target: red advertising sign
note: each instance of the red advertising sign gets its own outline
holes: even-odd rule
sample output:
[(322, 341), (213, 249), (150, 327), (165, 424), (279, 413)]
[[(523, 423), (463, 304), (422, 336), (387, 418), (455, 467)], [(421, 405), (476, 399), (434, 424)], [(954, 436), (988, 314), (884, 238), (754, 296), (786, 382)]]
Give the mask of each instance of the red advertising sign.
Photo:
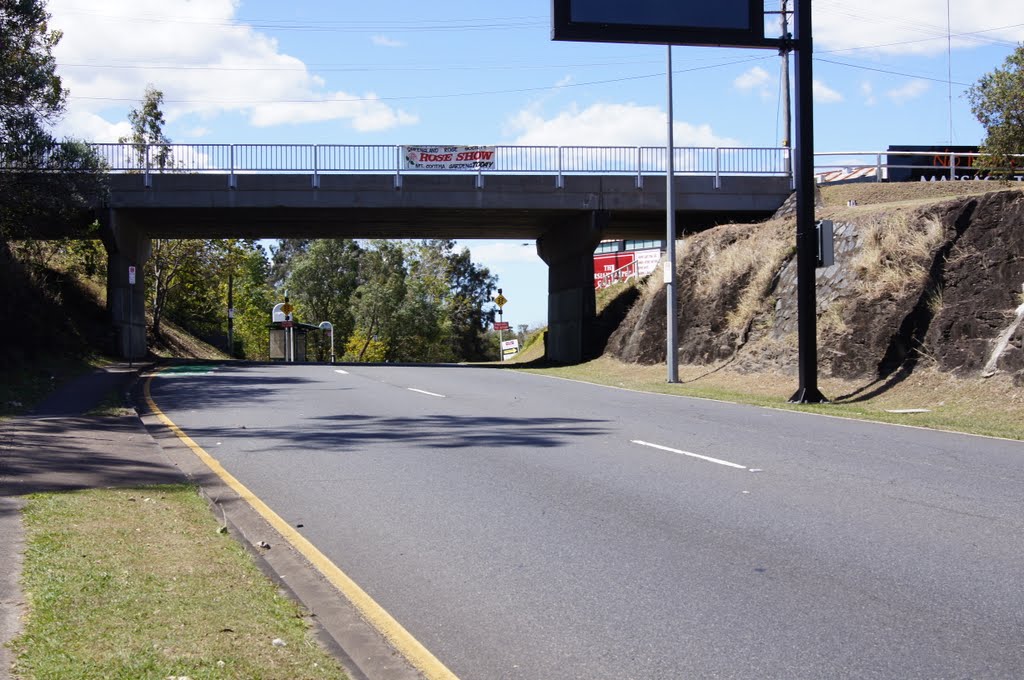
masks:
[(494, 330), (510, 330), (510, 322), (494, 322)]
[(624, 252), (600, 254), (594, 256), (594, 270), (595, 288), (602, 288), (617, 282), (624, 281), (637, 274), (635, 252)]

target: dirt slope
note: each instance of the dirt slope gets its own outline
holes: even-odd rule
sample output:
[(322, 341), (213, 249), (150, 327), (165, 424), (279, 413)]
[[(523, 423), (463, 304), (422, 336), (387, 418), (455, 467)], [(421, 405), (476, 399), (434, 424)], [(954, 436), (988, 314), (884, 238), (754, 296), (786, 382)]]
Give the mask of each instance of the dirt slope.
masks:
[[(822, 374), (845, 378), (880, 378), (924, 364), (968, 377), (995, 371), (1010, 373), (1018, 385), (1024, 381), (1024, 323), (1017, 324), (1016, 309), (1024, 303), (1024, 191), (987, 181), (895, 184), (858, 184), (824, 188), (818, 216), (836, 221), (836, 265), (817, 270), (819, 355)], [(754, 371), (766, 369), (795, 371), (797, 351), (796, 335), (795, 224), (791, 216), (753, 225), (725, 225), (685, 237), (678, 246), (679, 315), (678, 332), (680, 363), (707, 365), (728, 360), (736, 370)], [(665, 361), (664, 289), (659, 280), (647, 283), (621, 326), (610, 337), (606, 351), (619, 360), (646, 365)]]

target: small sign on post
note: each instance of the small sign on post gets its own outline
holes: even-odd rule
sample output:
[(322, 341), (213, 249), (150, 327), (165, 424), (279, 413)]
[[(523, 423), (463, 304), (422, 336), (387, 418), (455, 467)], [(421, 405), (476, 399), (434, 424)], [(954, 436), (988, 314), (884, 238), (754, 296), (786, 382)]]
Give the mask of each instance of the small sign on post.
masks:
[(131, 286), (136, 284), (136, 268), (133, 264), (128, 267), (128, 282)]

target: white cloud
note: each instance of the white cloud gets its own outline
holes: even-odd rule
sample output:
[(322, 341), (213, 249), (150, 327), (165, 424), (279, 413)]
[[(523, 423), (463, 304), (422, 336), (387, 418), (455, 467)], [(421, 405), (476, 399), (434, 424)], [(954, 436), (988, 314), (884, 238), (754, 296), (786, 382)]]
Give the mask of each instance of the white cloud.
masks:
[(930, 89), (930, 84), (926, 81), (918, 79), (914, 79), (897, 88), (891, 89), (885, 94), (895, 102), (901, 104), (919, 97)]
[(374, 45), (384, 47), (395, 48), (404, 47), (405, 43), (396, 39), (381, 35), (373, 35), (371, 41)]
[(342, 92), (335, 92), (324, 97), (314, 104), (306, 102), (285, 102), (259, 105), (252, 108), (251, 123), (258, 128), (286, 124), (298, 124), (343, 119), (349, 120), (353, 128), (361, 132), (385, 130), (401, 125), (410, 125), (419, 121), (417, 117), (400, 110), (396, 110), (382, 103), (372, 95), (362, 98)]
[[(843, 2), (818, 3), (814, 10), (814, 40), (816, 49), (840, 49), (871, 47), (872, 53), (938, 55), (946, 50), (947, 16), (947, 3), (936, 0), (859, 0), (855, 3)], [(952, 44), (955, 49), (965, 49), (990, 44), (992, 40), (1018, 42), (1024, 41), (1024, 3), (1019, 0), (954, 0), (949, 4)], [(993, 26), (1002, 27), (992, 31)]]
[[(416, 117), (393, 108), (370, 95), (324, 92), (324, 79), (310, 72), (301, 60), (281, 52), (275, 40), (234, 19), (238, 0), (107, 0), (87, 5), (78, 0), (50, 0), (51, 26), (63, 31), (64, 37), (54, 50), (65, 87), (70, 88), (69, 114), (57, 132), (90, 138), (102, 126), (84, 114), (122, 119), (127, 108), (138, 103), (148, 82), (153, 84), (165, 94), (164, 112), (169, 126), (179, 120), (190, 130), (197, 126), (181, 119), (198, 114), (206, 119), (228, 112), (242, 112), (257, 126), (316, 120), (341, 120), (359, 132), (415, 123)], [(331, 99), (358, 99), (355, 103), (324, 103)]]
[(864, 105), (869, 106), (874, 106), (877, 101), (874, 94), (873, 84), (869, 81), (862, 81), (860, 85), (860, 89)]
[(459, 243), (469, 247), (474, 261), (487, 262), (489, 267), (494, 263), (533, 263), (539, 260), (534, 241), (513, 241), (471, 240)]
[(843, 96), (838, 92), (819, 80), (813, 80), (813, 95), (815, 103), (837, 103), (843, 101)]
[(57, 132), (60, 137), (68, 136), (92, 142), (105, 143), (116, 143), (120, 138), (129, 136), (131, 132), (130, 124), (125, 120), (115, 123), (111, 123), (95, 113), (70, 108), (63, 119), (57, 126)]
[(759, 66), (755, 66), (739, 76), (733, 81), (733, 85), (738, 89), (743, 91), (747, 91), (764, 86), (770, 81), (770, 76), (768, 72)]
[[(529, 145), (660, 146), (666, 143), (666, 113), (657, 107), (629, 104), (615, 104), (599, 103), (582, 110), (574, 106), (550, 118), (544, 118), (534, 107), (520, 111), (507, 121), (506, 134), (515, 135), (512, 145)], [(708, 124), (697, 125), (676, 121), (673, 127), (674, 141), (677, 146), (734, 146), (739, 144), (734, 140), (716, 136)]]

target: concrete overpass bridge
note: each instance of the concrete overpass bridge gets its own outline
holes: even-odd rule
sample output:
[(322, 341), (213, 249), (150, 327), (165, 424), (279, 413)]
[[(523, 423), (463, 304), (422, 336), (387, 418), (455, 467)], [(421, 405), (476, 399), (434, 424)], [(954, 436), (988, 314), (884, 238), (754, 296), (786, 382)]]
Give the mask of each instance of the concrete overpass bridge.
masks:
[[(535, 239), (538, 255), (549, 265), (548, 358), (568, 363), (583, 360), (595, 312), (592, 260), (596, 243), (605, 238), (665, 238), (665, 149), (653, 147), (494, 147), (494, 167), (480, 171), (421, 170), (405, 167), (402, 147), (351, 145), (175, 145), (147, 148), (116, 144), (93, 145), (109, 165), (110, 194), (99, 214), (109, 255), (108, 302), (123, 354), (145, 352), (144, 279), (129, 287), (128, 266), (135, 265), (140, 276), (153, 238), (444, 238)], [(674, 152), (674, 201), (681, 233), (724, 221), (760, 219), (773, 213), (793, 190), (785, 150), (780, 148), (677, 148)], [(162, 150), (170, 152), (163, 169), (154, 161)]]

